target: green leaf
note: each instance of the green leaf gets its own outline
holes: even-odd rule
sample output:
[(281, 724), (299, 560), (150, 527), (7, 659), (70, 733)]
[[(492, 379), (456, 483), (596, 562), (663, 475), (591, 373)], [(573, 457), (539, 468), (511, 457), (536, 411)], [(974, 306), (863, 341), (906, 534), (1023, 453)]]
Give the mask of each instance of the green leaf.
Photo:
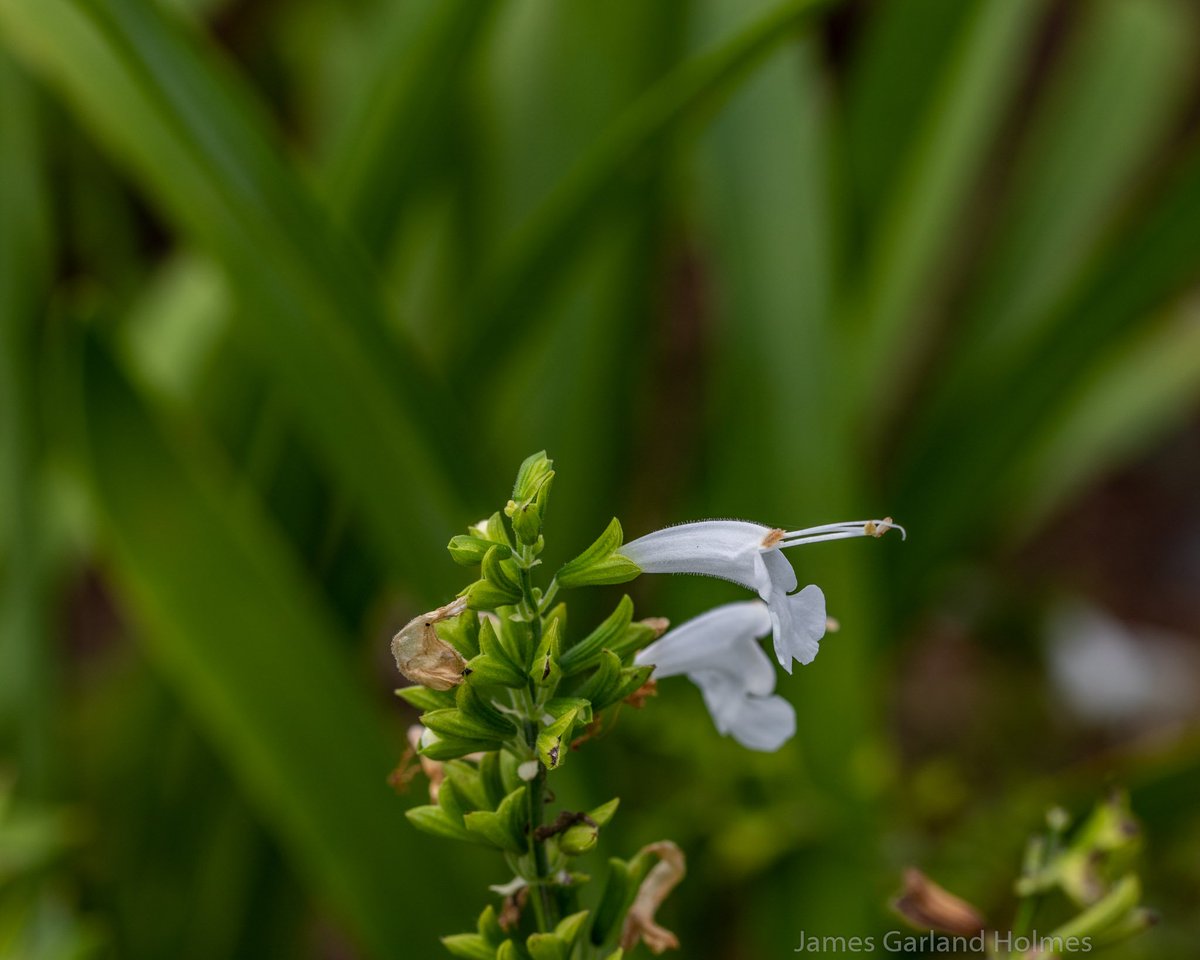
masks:
[[(364, 938), (383, 954), (406, 934), (393, 906), (417, 893), (397, 865), (410, 856), (398, 807), (381, 785), (399, 750), (384, 734), (385, 725), (367, 690), (358, 686), (341, 651), (349, 645), (263, 514), (245, 497), (231, 497), (229, 478), (220, 472), (221, 458), (194, 429), (162, 426), (152, 418), (106, 356), (93, 349), (84, 353), (73, 410), (79, 420), (78, 447), (103, 524), (103, 549), (127, 610), (139, 620), (146, 650), (211, 739), (302, 871)], [(280, 656), (279, 638), (286, 638), (285, 655)]]
[(480, 368), (501, 366), (505, 357), (516, 355), (523, 345), (541, 332), (539, 326), (526, 321), (522, 337), (510, 335), (514, 318), (539, 319), (545, 314), (534, 307), (554, 289), (554, 280), (568, 274), (563, 265), (592, 233), (591, 227), (635, 160), (669, 145), (670, 139), (685, 123), (732, 91), (746, 74), (794, 34), (797, 28), (827, 4), (821, 0), (788, 0), (775, 6), (747, 28), (684, 63), (643, 94), (597, 140), (558, 183), (513, 239), (501, 245), (502, 255), (486, 267), (468, 308), (477, 337), (471, 355)]
[(509, 598), (503, 604), (516, 603), (522, 597), (522, 588), (520, 580), (512, 561), (508, 559), (512, 552), (506, 547), (498, 545), (491, 547), (485, 555), (481, 565), (482, 576), (498, 593)]
[(60, 93), (177, 228), (222, 262), (244, 306), (236, 328), (284, 396), (309, 440), (367, 522), (364, 527), (383, 556), (417, 582), (433, 588), (438, 578), (424, 560), (461, 514), (454, 476), (444, 468), (452, 455), (448, 438), (466, 431), (442, 430), (455, 407), (413, 359), (418, 351), (399, 348), (384, 337), (384, 314), (368, 269), (286, 165), (261, 113), (227, 70), (214, 67), (215, 55), (169, 21), (159, 5), (132, 0), (101, 0), (86, 5), (54, 0), (35, 4), (0, 0), (0, 21), (7, 39)]
[(637, 891), (637, 882), (631, 871), (630, 866), (623, 860), (611, 857), (608, 861), (609, 869), (600, 902), (595, 912), (590, 936), (592, 944), (600, 946), (614, 939), (620, 933), (619, 926)]

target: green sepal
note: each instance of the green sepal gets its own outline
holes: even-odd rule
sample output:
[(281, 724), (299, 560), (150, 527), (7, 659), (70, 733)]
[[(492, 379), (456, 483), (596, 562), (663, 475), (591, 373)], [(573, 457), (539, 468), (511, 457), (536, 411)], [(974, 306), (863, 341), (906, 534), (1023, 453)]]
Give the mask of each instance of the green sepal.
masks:
[(478, 934), (463, 933), (441, 937), (442, 944), (451, 955), (466, 960), (496, 960), (496, 948), (490, 945)]
[(592, 823), (578, 823), (568, 828), (558, 836), (558, 846), (563, 853), (569, 856), (577, 856), (587, 852), (594, 848), (598, 841), (599, 829), (610, 821), (619, 803), (619, 799), (615, 798), (587, 813)]
[(453, 783), (445, 780), (438, 789), (437, 800), (438, 807), (443, 810), (449, 820), (456, 824), (462, 824), (464, 815), (473, 809), (470, 803)]
[(405, 815), (418, 830), (436, 837), (474, 843), (482, 843), (482, 839), (468, 830), (465, 825), (452, 820), (440, 806), (424, 805), (405, 810)]
[(558, 661), (561, 654), (560, 645), (559, 621), (554, 620), (549, 622), (535, 651), (528, 675), (535, 685), (552, 690), (556, 688), (562, 674)]
[(589, 723), (592, 718), (591, 704), (586, 701), (570, 698), (561, 698), (547, 702), (545, 709), (547, 713), (556, 718), (553, 722), (543, 729), (537, 737), (536, 748), (539, 759), (548, 770), (556, 769), (564, 762), (570, 745), (569, 737), (576, 723)]
[(467, 813), (464, 817), (464, 824), (467, 830), (503, 851), (519, 855), (526, 850), (524, 802), (526, 793), (523, 787), (506, 796), (495, 811), (478, 811)]
[(616, 552), (623, 542), (623, 534), (619, 521), (615, 517), (596, 541), (579, 555), (561, 567), (555, 577), (560, 587), (566, 588), (590, 585), (602, 585), (623, 583), (635, 578), (643, 572), (633, 561)]
[(479, 615), (473, 611), (466, 611), (459, 615), (437, 623), (435, 627), (438, 637), (455, 648), (464, 659), (468, 660), (479, 654), (478, 636), (479, 630)]
[(517, 733), (517, 726), (487, 699), (480, 695), (476, 687), (463, 683), (456, 688), (456, 701), (458, 709), (469, 722), (489, 731), (492, 736), (502, 739), (509, 739)]
[(520, 599), (520, 593), (513, 594), (498, 587), (492, 582), (487, 579), (479, 579), (460, 592), (458, 596), (465, 596), (470, 609), (484, 611), (511, 604)]
[(498, 741), (438, 735), (438, 739), (428, 745), (419, 749), (420, 755), (432, 760), (445, 761), (459, 758), (474, 753), (494, 751), (499, 747)]
[(468, 527), (468, 535), (491, 543), (503, 545), (511, 549), (512, 545), (500, 512), (495, 512), (487, 519), (477, 524)]
[(630, 623), (614, 641), (609, 647), (617, 656), (623, 659), (629, 654), (641, 649), (653, 642), (658, 636), (658, 631), (644, 623), (639, 621)]
[(609, 954), (605, 960), (623, 960), (624, 954), (624, 950), (618, 947), (613, 953)]
[(527, 682), (525, 660), (517, 661), (497, 632), (490, 617), (484, 617), (480, 625), (478, 639), (481, 656), (488, 659), (478, 664), (473, 660), (467, 664), (467, 668), (478, 669), (480, 676), (476, 677), (474, 673), (466, 674), (468, 684), (483, 686), (495, 684), (513, 687), (524, 687)]
[(395, 695), (418, 710), (424, 711), (435, 710), (455, 706), (454, 694), (452, 690), (442, 691), (436, 691), (420, 685), (414, 685), (394, 690)]
[[(449, 738), (487, 743), (490, 749), (494, 749), (511, 735), (494, 730), (489, 725), (481, 723), (458, 708), (433, 710), (422, 715), (421, 722), (438, 736), (441, 742)], [(429, 752), (422, 751), (427, 757)]]
[(643, 686), (649, 680), (654, 668), (652, 664), (643, 666), (629, 667), (621, 669), (620, 681), (616, 688), (609, 696), (607, 702), (597, 703), (596, 708), (601, 709), (623, 700)]
[(589, 811), (588, 815), (598, 826), (602, 827), (608, 824), (611, 820), (618, 808), (620, 803), (620, 798), (613, 798), (613, 799)]
[(528, 954), (517, 943), (510, 939), (503, 942), (498, 949), (496, 954), (497, 960), (530, 960)]
[(518, 470), (512, 493), (512, 500), (518, 503), (533, 499), (547, 479), (553, 475), (553, 461), (547, 457), (545, 449), (529, 456), (523, 461)]
[(632, 601), (629, 596), (625, 595), (611, 614), (583, 639), (563, 652), (559, 662), (565, 676), (575, 676), (589, 669), (599, 663), (602, 651), (607, 648), (611, 649), (631, 624), (634, 609)]
[(618, 858), (610, 858), (608, 862), (609, 868), (604, 889), (594, 915), (590, 938), (593, 945), (599, 946), (608, 941), (617, 929), (634, 898), (637, 887), (629, 865), (625, 861)]
[(526, 947), (533, 960), (568, 960), (568, 948), (566, 943), (554, 933), (533, 933), (526, 939)]
[(454, 760), (446, 763), (443, 769), (445, 779), (443, 783), (451, 783), (463, 801), (467, 810), (488, 809), (492, 807), (482, 780), (479, 768), (473, 764), (462, 760)]
[(481, 913), (476, 928), (479, 936), (494, 949), (504, 940), (505, 936), (494, 907), (489, 904)]
[[(538, 500), (514, 505), (513, 513), (509, 514), (514, 532), (521, 543), (530, 545), (535, 544), (541, 539), (542, 515)], [(547, 482), (543, 489), (548, 489), (551, 483)]]
[(574, 947), (585, 925), (589, 915), (589, 910), (583, 910), (563, 918), (556, 926), (554, 932), (557, 937), (565, 942), (569, 950)]
[(465, 566), (476, 566), (481, 564), (484, 557), (493, 544), (490, 540), (468, 534), (453, 536), (446, 547), (455, 563)]
[(558, 602), (544, 617), (544, 621), (548, 629), (551, 622), (557, 621), (560, 637), (565, 637), (567, 628), (567, 606), (565, 602)]
[(486, 799), (483, 808), (494, 809), (499, 805), (508, 791), (504, 786), (501, 764), (501, 752), (494, 751), (486, 754), (479, 762), (479, 780)]
[(506, 657), (502, 659), (485, 654), (481, 654), (468, 661), (463, 673), (467, 685), (474, 687), (502, 686), (512, 688), (524, 688), (527, 684), (527, 677), (514, 666)]
[(494, 545), (486, 553), (481, 564), (482, 577), (499, 592), (510, 598), (503, 603), (510, 604), (518, 602), (523, 594), (519, 573), (511, 558), (511, 551), (506, 546)]
[(622, 662), (612, 651), (605, 649), (600, 652), (596, 669), (571, 693), (574, 696), (591, 701), (597, 710), (612, 702), (612, 697), (621, 681)]
[(500, 617), (500, 625), (498, 633), (499, 641), (505, 650), (510, 660), (520, 668), (523, 675), (527, 675), (532, 663), (535, 650), (533, 631), (530, 622), (506, 612), (506, 615)]

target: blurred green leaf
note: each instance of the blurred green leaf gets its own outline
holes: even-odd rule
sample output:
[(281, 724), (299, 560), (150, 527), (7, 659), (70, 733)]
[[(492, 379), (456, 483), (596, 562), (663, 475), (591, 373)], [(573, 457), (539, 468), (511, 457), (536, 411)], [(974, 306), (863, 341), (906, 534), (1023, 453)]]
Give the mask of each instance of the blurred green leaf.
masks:
[(1032, 32), (1044, 10), (1042, 4), (1008, 0), (979, 0), (955, 36), (953, 49), (919, 116), (912, 119), (917, 128), (910, 148), (902, 158), (883, 213), (868, 245), (866, 272), (861, 301), (852, 308), (852, 319), (859, 328), (859, 338), (852, 350), (859, 413), (883, 414), (927, 339), (931, 316), (927, 306), (938, 286), (937, 266), (950, 251), (961, 222), (962, 203), (979, 174), (980, 165), (1020, 79)]
[(279, 541), (245, 499), (230, 498), (215, 454), (193, 435), (182, 448), (179, 427), (169, 433), (146, 410), (109, 360), (95, 348), (84, 356), (79, 413), (84, 418), (83, 453), (104, 523), (106, 545), (117, 580), (143, 626), (146, 647), (219, 745), (259, 808), (260, 816), (283, 838), (307, 874), (377, 955), (389, 955), (406, 936), (406, 918), (394, 907), (415, 894), (415, 874), (404, 867), (416, 850), (405, 831), (402, 812), (384, 783), (398, 749), (384, 737), (379, 716), (352, 678), (340, 653), (347, 645)]
[[(775, 7), (743, 31), (679, 66), (649, 90), (611, 125), (555, 185), (550, 194), (485, 269), (468, 304), (473, 340), (472, 357), (495, 364), (496, 355), (510, 355), (539, 329), (537, 307), (565, 274), (565, 266), (591, 234), (614, 190), (647, 153), (661, 146), (699, 111), (729, 95), (744, 76), (830, 0), (790, 0)], [(517, 316), (525, 316), (521, 337), (510, 336), (510, 328)]]
[(280, 157), (263, 116), (227, 72), (154, 6), (128, 0), (103, 0), (86, 6), (60, 0), (32, 5), (6, 0), (0, 4), (0, 22), (10, 41), (65, 96), (101, 140), (140, 177), (164, 211), (224, 265), (246, 303), (237, 330), (249, 339), (328, 465), (365, 512), (368, 530), (386, 558), (422, 583), (429, 569), (416, 556), (437, 548), (460, 514), (453, 486), (460, 474), (443, 469), (452, 446), (454, 405), (401, 347), (386, 340), (373, 278)]

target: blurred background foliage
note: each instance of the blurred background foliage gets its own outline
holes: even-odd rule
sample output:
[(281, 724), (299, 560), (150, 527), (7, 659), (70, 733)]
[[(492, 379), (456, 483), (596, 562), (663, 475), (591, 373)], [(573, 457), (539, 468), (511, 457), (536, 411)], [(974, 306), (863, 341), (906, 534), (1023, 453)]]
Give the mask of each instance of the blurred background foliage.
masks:
[[(445, 852), (410, 829), (386, 783), (412, 715), (395, 700), (386, 640), (413, 614), (443, 602), (463, 584), (442, 548), (451, 535), (502, 504), (519, 459), (545, 446), (558, 466), (547, 562), (573, 556), (616, 513), (630, 536), (679, 520), (732, 515), (793, 527), (889, 512), (909, 525), (909, 542), (823, 544), (793, 554), (802, 582), (820, 582), (841, 625), (815, 663), (781, 685), (800, 711), (800, 735), (778, 755), (755, 756), (716, 736), (693, 689), (675, 682), (561, 775), (560, 801), (625, 797), (608, 839), (616, 850), (669, 835), (689, 852), (691, 875), (662, 913), (691, 957), (782, 957), (806, 933), (872, 933), (894, 926), (885, 903), (912, 862), (998, 919), (1010, 914), (1023, 841), (1052, 801), (1081, 813), (1111, 782), (1126, 784), (1148, 833), (1143, 879), (1165, 922), (1122, 956), (1191, 957), (1200, 934), (1200, 670), (1200, 300), (1200, 9), (1186, 0), (671, 0), (586, 3), (581, 0), (0, 0), (0, 573), (0, 743), (12, 829), (0, 829), (0, 943), (26, 957), (434, 957), (436, 935), (470, 927), (491, 861)], [(632, 583), (641, 614), (683, 618), (736, 593), (704, 579)], [(575, 631), (616, 602), (615, 589), (575, 598)]]

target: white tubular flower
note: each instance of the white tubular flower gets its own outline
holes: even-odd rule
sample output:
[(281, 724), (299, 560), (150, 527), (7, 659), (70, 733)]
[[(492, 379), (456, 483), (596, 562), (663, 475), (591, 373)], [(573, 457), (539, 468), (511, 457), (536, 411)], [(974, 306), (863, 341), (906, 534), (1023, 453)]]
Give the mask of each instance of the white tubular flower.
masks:
[(826, 626), (824, 597), (820, 589), (812, 584), (793, 594), (798, 582), (795, 573), (781, 551), (798, 545), (868, 536), (877, 538), (893, 527), (905, 535), (904, 528), (886, 519), (831, 524), (794, 531), (787, 531), (745, 521), (712, 520), (687, 523), (659, 530), (621, 546), (617, 552), (646, 573), (690, 573), (726, 579), (757, 592), (768, 605), (776, 658), (790, 674), (793, 659), (807, 665), (815, 657)]
[(682, 624), (639, 652), (634, 659), (637, 666), (654, 665), (656, 680), (684, 674), (700, 688), (717, 729), (752, 750), (773, 752), (794, 735), (796, 728), (795, 711), (787, 701), (773, 694), (776, 679), (774, 667), (756, 640), (772, 630), (773, 622), (767, 606), (757, 600), (723, 605)]

